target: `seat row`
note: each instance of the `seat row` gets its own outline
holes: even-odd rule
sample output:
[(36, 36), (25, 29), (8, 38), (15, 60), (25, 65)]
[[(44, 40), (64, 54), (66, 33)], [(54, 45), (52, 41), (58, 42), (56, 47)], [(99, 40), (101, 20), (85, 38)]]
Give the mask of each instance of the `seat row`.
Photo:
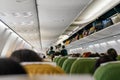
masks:
[(57, 57), (52, 61), (56, 62), (56, 64), (62, 68), (67, 74), (79, 74), (79, 75), (83, 74), (81, 75), (85, 74), (89, 74), (93, 76), (95, 80), (119, 80), (120, 78), (119, 73), (120, 75), (120, 61), (115, 61), (104, 63), (96, 70), (95, 69), (95, 64), (97, 60), (97, 58), (76, 58), (72, 57), (74, 58), (68, 57)]

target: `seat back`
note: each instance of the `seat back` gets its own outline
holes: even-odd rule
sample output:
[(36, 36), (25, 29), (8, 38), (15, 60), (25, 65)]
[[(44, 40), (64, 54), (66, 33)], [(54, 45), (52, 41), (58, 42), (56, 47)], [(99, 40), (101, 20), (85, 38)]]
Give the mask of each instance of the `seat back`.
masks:
[(117, 57), (117, 61), (118, 59), (120, 62), (120, 55), (118, 55)]
[(68, 57), (61, 57), (58, 62), (58, 67), (59, 65), (62, 69), (62, 66), (64, 62), (67, 58)]
[(58, 66), (58, 62), (61, 58), (62, 57), (57, 57), (57, 59), (55, 61)]
[(75, 61), (72, 65), (70, 72), (72, 74), (93, 74), (94, 73), (94, 69), (96, 61), (96, 59), (94, 58), (82, 58), (84, 59), (79, 59)]
[(73, 63), (77, 58), (69, 58), (65, 60), (63, 64), (62, 68), (66, 73), (70, 73), (70, 70)]
[(94, 75), (94, 79), (97, 80), (120, 80), (120, 62), (114, 61), (116, 63), (110, 63), (112, 62), (104, 63), (106, 64), (101, 66), (95, 71)]
[(61, 68), (57, 66), (53, 66), (49, 64), (25, 64), (27, 65), (23, 65), (26, 70), (30, 76), (33, 76), (37, 74), (64, 74), (64, 72)]

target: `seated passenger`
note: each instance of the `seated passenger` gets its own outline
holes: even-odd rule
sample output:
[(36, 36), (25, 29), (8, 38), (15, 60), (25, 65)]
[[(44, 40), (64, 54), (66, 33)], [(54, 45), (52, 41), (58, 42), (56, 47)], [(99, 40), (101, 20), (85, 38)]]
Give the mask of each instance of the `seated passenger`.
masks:
[(99, 57), (101, 56), (97, 53), (93, 54), (93, 53), (88, 56), (90, 57)]
[(118, 55), (115, 49), (111, 48), (107, 50), (107, 54), (111, 57), (113, 57), (111, 58), (115, 61), (118, 59), (116, 59)]
[(85, 57), (89, 57), (91, 54), (91, 52), (84, 52), (82, 56)]
[(107, 50), (107, 54), (105, 54), (101, 55), (101, 56), (97, 61), (95, 67), (96, 70), (100, 65), (102, 63), (108, 62), (111, 61), (116, 61), (117, 55), (117, 53), (115, 49), (111, 48)]
[(11, 58), (18, 60), (21, 62), (37, 62), (42, 61), (42, 58), (35, 52), (31, 50), (27, 49), (20, 49), (22, 50), (18, 50), (14, 51), (11, 55)]
[[(17, 59), (21, 62), (26, 62), (28, 63), (24, 63), (22, 64), (25, 69), (30, 76), (32, 76), (38, 74), (53, 74), (57, 73), (60, 74), (65, 72), (61, 70), (62, 69), (57, 66), (55, 67), (46, 63), (44, 65), (44, 61), (43, 63), (39, 63), (39, 62), (43, 60), (37, 55), (38, 54), (33, 51), (26, 49), (21, 49), (23, 50), (18, 50), (13, 52), (11, 56), (11, 58), (13, 58), (17, 60)], [(37, 63), (35, 63), (36, 61)]]
[(22, 74), (26, 74), (25, 70), (23, 68), (20, 64), (13, 60), (8, 58), (1, 58), (0, 61), (0, 75), (15, 75)]

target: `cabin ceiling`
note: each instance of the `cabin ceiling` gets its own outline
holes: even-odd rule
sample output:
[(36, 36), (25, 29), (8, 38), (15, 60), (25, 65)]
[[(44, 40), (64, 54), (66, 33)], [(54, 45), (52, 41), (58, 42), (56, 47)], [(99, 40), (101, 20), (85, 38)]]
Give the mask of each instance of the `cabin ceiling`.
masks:
[(45, 48), (47, 45), (47, 47), (51, 45), (56, 42), (58, 38), (68, 27), (78, 15), (88, 4), (91, 0), (51, 0), (53, 1), (45, 0), (37, 0), (38, 8), (39, 22), (40, 24), (41, 38), (42, 47)]
[(51, 0), (53, 1), (49, 0), (0, 0), (0, 19), (4, 22), (12, 29), (16, 32), (24, 39), (30, 44), (34, 47), (39, 50), (40, 50), (42, 46), (43, 50), (45, 48), (47, 48), (57, 41), (57, 39), (65, 30), (73, 21), (78, 15), (87, 5), (91, 0)]
[[(96, 0), (0, 0), (0, 19), (4, 22), (12, 29), (31, 45), (38, 50), (45, 49), (49, 47), (55, 43), (58, 39), (60, 35), (62, 35), (65, 31), (73, 22), (77, 17), (79, 17), (78, 20), (80, 20), (84, 18), (82, 16), (81, 19), (79, 16), (89, 4), (89, 3), (93, 1), (98, 1)], [(71, 27), (65, 32), (69, 31), (68, 32), (74, 28), (72, 27)], [(102, 0), (97, 0), (100, 1)], [(75, 28), (77, 27), (76, 25)]]

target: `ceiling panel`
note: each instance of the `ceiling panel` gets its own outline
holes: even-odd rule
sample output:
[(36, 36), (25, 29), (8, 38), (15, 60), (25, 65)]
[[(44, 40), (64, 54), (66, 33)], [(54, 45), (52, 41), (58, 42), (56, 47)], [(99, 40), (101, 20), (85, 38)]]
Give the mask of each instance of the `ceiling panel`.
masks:
[[(73, 21), (78, 15), (87, 5), (91, 0), (37, 0), (38, 6), (39, 20), (40, 26), (41, 36), (43, 49), (46, 45), (48, 47), (52, 45), (54, 44), (52, 43), (55, 43), (58, 38), (65, 30)], [(51, 41), (52, 40), (54, 41)]]
[(37, 47), (39, 49), (41, 48), (40, 43), (39, 29), (38, 26), (37, 14), (36, 9), (35, 0), (0, 0), (0, 19), (5, 22), (5, 23), (9, 25), (9, 27), (13, 29), (16, 32), (22, 37), (29, 43), (34, 47)]
[[(9, 27), (13, 29), (15, 31), (28, 42), (32, 45), (39, 50), (40, 50), (42, 46), (43, 49), (48, 47), (52, 45), (57, 41), (59, 37), (68, 27), (76, 18), (88, 4), (88, 3), (93, 0), (36, 0), (38, 5), (36, 7), (35, 0), (4, 0), (0, 0), (0, 17), (5, 23), (9, 25)], [(37, 13), (36, 8), (37, 7), (38, 10), (38, 15), (39, 17), (37, 17)], [(40, 40), (42, 44), (41, 46), (40, 44)], [(38, 23), (38, 18), (39, 18), (39, 22)], [(39, 23), (39, 25), (41, 26), (38, 26)], [(39, 27), (40, 27), (40, 31), (39, 28)], [(41, 34), (41, 38), (40, 36)]]

